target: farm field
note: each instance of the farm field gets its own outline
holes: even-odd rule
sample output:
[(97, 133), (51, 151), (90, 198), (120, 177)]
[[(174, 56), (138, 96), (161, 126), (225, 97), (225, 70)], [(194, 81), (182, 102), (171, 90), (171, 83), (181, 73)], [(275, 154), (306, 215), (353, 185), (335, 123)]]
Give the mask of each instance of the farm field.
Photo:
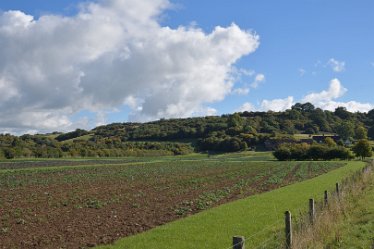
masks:
[[(298, 220), (307, 210), (309, 197), (321, 201), (324, 190), (334, 191), (335, 183), (340, 182), (346, 177), (363, 168), (365, 163), (356, 161), (348, 163), (344, 166), (317, 177), (293, 184), (267, 192), (255, 195), (219, 206), (186, 218), (178, 220), (137, 235), (124, 238), (118, 241), (114, 245), (100, 246), (96, 249), (134, 249), (149, 248), (160, 249), (167, 248), (190, 249), (194, 248), (215, 249), (225, 249), (232, 248), (232, 236), (237, 235), (245, 237), (246, 248), (257, 249), (276, 249), (283, 248), (284, 242), (284, 212), (287, 210), (291, 211), (294, 220)], [(360, 226), (357, 224), (356, 231), (360, 232)], [(370, 218), (367, 214), (366, 218)]]
[(20, 160), (9, 163), (0, 162), (0, 248), (81, 248), (110, 243), (122, 237), (136, 234), (169, 222), (210, 208), (214, 206), (317, 176), (345, 165), (341, 162), (281, 162), (271, 161), (270, 153), (236, 153), (212, 156), (196, 155), (181, 157), (159, 157), (156, 161), (152, 158), (96, 160), (41, 160)]

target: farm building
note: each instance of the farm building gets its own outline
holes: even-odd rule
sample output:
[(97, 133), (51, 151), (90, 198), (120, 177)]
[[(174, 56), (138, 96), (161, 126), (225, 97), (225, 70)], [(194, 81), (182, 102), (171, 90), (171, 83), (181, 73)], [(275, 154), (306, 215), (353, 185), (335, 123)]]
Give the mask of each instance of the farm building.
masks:
[(317, 142), (318, 143), (324, 143), (326, 138), (330, 138), (334, 140), (336, 143), (341, 140), (341, 137), (337, 135), (326, 135), (322, 134), (324, 135), (316, 135), (312, 136), (313, 141)]

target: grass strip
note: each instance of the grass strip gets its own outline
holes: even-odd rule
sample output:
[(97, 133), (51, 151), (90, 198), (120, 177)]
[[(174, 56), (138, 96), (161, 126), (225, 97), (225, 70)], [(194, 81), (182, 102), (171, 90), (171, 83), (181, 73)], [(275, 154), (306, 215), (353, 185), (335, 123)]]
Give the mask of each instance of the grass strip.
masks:
[(323, 191), (327, 189), (333, 189), (334, 184), (365, 165), (363, 162), (349, 162), (347, 165), (312, 179), (291, 185), (269, 192), (253, 196), (217, 207), (183, 219), (175, 221), (140, 234), (121, 239), (113, 245), (109, 245), (96, 247), (102, 249), (129, 249), (142, 248), (164, 249), (168, 248), (189, 249), (200, 248), (211, 249), (230, 248), (232, 241), (232, 237), (236, 235), (246, 236), (246, 247), (251, 248), (259, 245), (273, 236), (274, 232), (283, 229), (283, 219), (284, 211), (289, 210), (294, 214), (301, 212), (305, 212), (307, 208), (308, 199), (312, 197), (318, 199), (322, 198)]
[(348, 199), (348, 213), (346, 213), (343, 220), (336, 229), (335, 234), (332, 240), (328, 245), (328, 248), (334, 249), (343, 248), (372, 248), (374, 244), (374, 177), (373, 173), (367, 183), (366, 189), (361, 193)]

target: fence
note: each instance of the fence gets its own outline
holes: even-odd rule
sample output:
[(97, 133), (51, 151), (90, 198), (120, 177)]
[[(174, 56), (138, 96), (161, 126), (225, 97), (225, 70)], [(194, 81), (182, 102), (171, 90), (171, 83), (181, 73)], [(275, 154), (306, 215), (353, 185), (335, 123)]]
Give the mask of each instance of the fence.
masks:
[[(374, 160), (368, 163), (362, 170), (356, 172), (352, 175), (341, 182), (342, 184), (336, 183), (333, 191), (324, 190), (322, 201), (317, 201), (313, 198), (308, 200), (308, 205), (309, 209), (307, 214), (301, 215), (299, 222), (292, 222), (292, 215), (290, 211), (286, 211), (284, 215), (285, 221), (284, 239), (283, 246), (285, 249), (300, 248), (300, 244), (294, 236), (294, 227), (299, 232), (303, 230), (307, 233), (318, 223), (317, 217), (321, 217), (325, 214), (331, 212), (333, 207), (338, 209), (343, 207), (345, 199), (345, 193), (357, 183), (363, 180), (364, 177), (370, 174), (373, 170), (374, 164)], [(236, 249), (245, 249), (245, 244), (246, 238), (242, 236), (234, 236), (233, 239), (231, 248)], [(263, 244), (252, 249), (264, 248)], [(373, 241), (372, 249), (374, 249), (374, 243)]]

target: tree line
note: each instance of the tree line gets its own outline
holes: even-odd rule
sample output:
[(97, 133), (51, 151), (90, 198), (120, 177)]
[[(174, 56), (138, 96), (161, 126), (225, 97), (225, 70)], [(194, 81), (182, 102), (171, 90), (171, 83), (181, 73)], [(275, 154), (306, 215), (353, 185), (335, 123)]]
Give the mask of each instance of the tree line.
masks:
[(38, 158), (51, 158), (74, 157), (112, 157), (135, 156), (148, 156), (171, 155), (179, 155), (192, 153), (194, 150), (190, 144), (185, 143), (148, 141), (140, 142), (126, 142), (117, 137), (105, 138), (97, 138), (94, 140), (79, 140), (81, 139), (65, 142), (58, 142), (56, 139), (39, 135), (24, 135), (20, 137), (9, 135), (0, 135), (0, 158), (12, 159), (13, 158), (29, 158), (33, 157)]
[(314, 144), (310, 145), (305, 143), (297, 144), (283, 144), (273, 152), (274, 157), (279, 160), (283, 161), (298, 160), (296, 161), (311, 160), (349, 160), (359, 157), (363, 160), (367, 157), (371, 157), (373, 150), (368, 140), (362, 139), (357, 142), (351, 149), (335, 144), (330, 141), (328, 141), (323, 144)]
[(49, 134), (41, 134), (16, 136), (8, 134), (0, 135), (0, 158), (28, 157), (103, 156), (124, 156), (132, 154), (151, 154), (156, 153), (173, 155), (207, 151), (230, 152), (252, 149), (260, 150), (265, 148), (266, 141), (286, 138), (290, 140), (294, 139), (294, 134), (315, 134), (334, 133), (339, 135), (341, 139), (339, 142), (342, 147), (346, 141), (356, 141), (362, 139), (374, 139), (374, 110), (364, 113), (351, 113), (341, 106), (332, 111), (316, 108), (310, 103), (297, 103), (289, 109), (283, 112), (242, 112), (218, 116), (201, 117), (178, 119), (163, 119), (156, 121), (144, 123), (116, 123), (100, 126), (88, 131), (80, 129), (66, 133), (56, 132)]

